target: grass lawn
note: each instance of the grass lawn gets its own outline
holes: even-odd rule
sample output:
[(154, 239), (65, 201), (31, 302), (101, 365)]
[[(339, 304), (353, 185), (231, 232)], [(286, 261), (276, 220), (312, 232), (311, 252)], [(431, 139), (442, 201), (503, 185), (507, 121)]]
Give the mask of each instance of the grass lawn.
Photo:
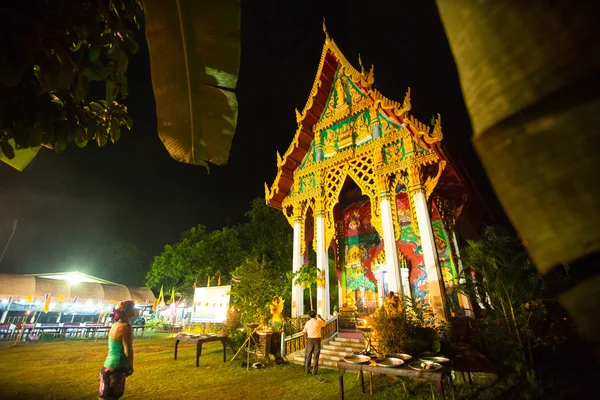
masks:
[[(319, 370), (319, 377), (325, 379), (325, 383), (319, 383), (316, 378), (305, 374), (301, 366), (289, 363), (278, 367), (273, 363), (261, 370), (253, 369), (247, 370), (241, 366), (243, 360), (239, 357), (233, 362), (222, 363), (222, 347), (220, 342), (204, 344), (199, 368), (195, 368), (195, 347), (188, 343), (180, 342), (177, 362), (173, 360), (173, 338), (155, 336), (151, 339), (139, 338), (134, 339), (135, 361), (135, 372), (127, 381), (124, 399), (249, 399), (339, 399), (339, 391), (337, 371), (323, 369)], [(99, 372), (106, 356), (107, 340), (92, 341), (74, 340), (44, 343), (29, 343), (17, 346), (7, 345), (0, 347), (0, 361), (3, 369), (0, 375), (0, 399), (97, 399)], [(374, 376), (374, 399), (432, 399), (432, 392), (428, 383), (382, 376)], [(483, 399), (494, 398), (494, 394), (507, 388), (494, 387), (484, 390), (484, 386), (456, 384), (456, 398)], [(346, 399), (365, 398), (360, 392), (356, 374), (346, 373), (344, 382)], [(233, 352), (228, 348), (227, 359), (231, 359)], [(365, 375), (365, 385), (368, 392), (368, 379)], [(449, 387), (446, 391), (447, 398), (451, 398)]]

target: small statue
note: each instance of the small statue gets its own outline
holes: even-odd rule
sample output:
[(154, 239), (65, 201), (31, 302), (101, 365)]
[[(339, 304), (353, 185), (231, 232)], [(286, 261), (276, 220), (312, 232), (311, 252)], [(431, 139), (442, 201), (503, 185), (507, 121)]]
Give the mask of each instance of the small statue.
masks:
[(272, 301), (272, 303), (270, 306), (270, 311), (272, 315), (272, 326), (273, 330), (278, 330), (282, 325), (282, 315), (284, 303), (284, 300), (279, 297), (280, 296), (275, 296)]

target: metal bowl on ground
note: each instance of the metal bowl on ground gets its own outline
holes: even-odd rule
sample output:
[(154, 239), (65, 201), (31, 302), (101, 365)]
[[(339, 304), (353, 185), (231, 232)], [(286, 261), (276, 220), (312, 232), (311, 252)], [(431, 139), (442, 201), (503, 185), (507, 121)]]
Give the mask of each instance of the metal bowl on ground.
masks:
[(349, 356), (344, 357), (344, 361), (355, 364), (365, 364), (370, 362), (371, 358), (367, 356), (363, 355), (354, 354)]
[(436, 357), (421, 357), (418, 359), (424, 362), (428, 362), (437, 363), (441, 364), (450, 362), (450, 359), (444, 357), (440, 357), (434, 356)]
[(401, 353), (391, 353), (384, 356), (387, 358), (398, 358), (404, 361), (406, 361), (412, 359), (412, 356), (407, 354)]
[(401, 366), (404, 362), (403, 360), (399, 358), (387, 357), (386, 358), (378, 360), (376, 360), (376, 365), (381, 367), (390, 368), (396, 368)]

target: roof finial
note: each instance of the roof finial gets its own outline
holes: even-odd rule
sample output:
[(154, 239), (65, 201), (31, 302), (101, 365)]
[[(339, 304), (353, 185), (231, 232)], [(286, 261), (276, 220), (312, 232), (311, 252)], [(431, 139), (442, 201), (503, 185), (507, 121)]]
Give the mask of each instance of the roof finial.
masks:
[(326, 36), (326, 41), (329, 41), (330, 39), (330, 37), (328, 33), (326, 25), (325, 18), (323, 18), (323, 30)]
[(409, 86), (405, 96), (402, 107), (405, 113), (406, 112), (411, 110), (411, 90)]
[(360, 54), (359, 52), (358, 54), (358, 58), (359, 64), (361, 68), (361, 74), (365, 75), (365, 69), (363, 64), (362, 61)]

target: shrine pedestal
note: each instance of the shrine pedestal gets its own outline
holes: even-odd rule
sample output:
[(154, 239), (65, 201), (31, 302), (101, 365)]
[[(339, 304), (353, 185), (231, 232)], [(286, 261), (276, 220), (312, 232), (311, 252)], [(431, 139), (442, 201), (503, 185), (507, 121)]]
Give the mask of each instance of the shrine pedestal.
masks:
[(256, 333), (258, 336), (258, 343), (260, 350), (265, 356), (271, 355), (277, 356), (281, 351), (281, 332), (275, 331), (261, 331)]

